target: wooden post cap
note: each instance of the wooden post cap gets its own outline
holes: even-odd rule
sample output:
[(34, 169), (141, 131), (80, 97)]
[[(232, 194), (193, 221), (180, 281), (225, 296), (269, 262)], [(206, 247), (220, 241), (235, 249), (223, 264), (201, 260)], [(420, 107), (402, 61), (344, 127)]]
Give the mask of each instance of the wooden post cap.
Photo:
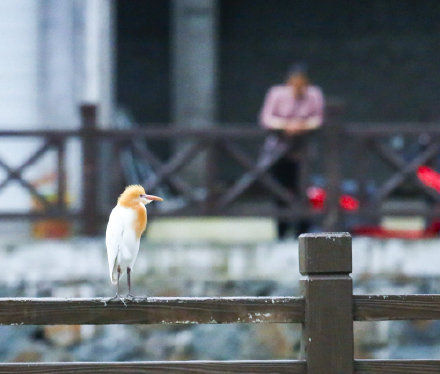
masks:
[(299, 236), (299, 267), (300, 273), (304, 275), (313, 274), (343, 273), (348, 274), (352, 272), (352, 257), (351, 234), (344, 232), (340, 233), (325, 233), (303, 234)]

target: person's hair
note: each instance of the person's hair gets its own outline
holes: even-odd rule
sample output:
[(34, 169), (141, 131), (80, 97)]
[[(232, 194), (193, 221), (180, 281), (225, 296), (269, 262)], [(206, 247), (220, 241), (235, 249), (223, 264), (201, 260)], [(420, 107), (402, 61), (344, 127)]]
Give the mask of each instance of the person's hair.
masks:
[(290, 66), (287, 72), (287, 76), (286, 79), (288, 79), (292, 76), (297, 75), (303, 75), (307, 77), (308, 77), (308, 67), (306, 63), (302, 62), (296, 62)]

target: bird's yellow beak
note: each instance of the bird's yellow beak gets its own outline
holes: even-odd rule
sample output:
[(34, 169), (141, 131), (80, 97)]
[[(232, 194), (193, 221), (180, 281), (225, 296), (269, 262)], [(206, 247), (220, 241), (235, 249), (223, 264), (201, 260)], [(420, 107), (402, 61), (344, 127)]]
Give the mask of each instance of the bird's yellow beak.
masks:
[(144, 195), (141, 197), (143, 197), (149, 200), (153, 201), (157, 201), (162, 202), (163, 200), (162, 198), (154, 195)]

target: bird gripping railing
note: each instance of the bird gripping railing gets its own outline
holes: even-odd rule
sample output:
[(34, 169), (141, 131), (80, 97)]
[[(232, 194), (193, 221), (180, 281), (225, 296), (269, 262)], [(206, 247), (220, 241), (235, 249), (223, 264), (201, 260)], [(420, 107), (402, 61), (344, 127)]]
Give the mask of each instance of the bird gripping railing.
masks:
[(302, 297), (228, 297), (206, 298), (189, 297), (179, 298), (141, 298), (127, 302), (127, 307), (120, 301), (107, 302), (104, 298), (85, 299), (27, 298), (0, 298), (0, 325), (103, 324), (191, 324), (204, 323), (214, 324), (237, 323), (303, 323), (300, 360), (215, 361), (125, 362), (92, 363), (88, 362), (58, 363), (0, 363), (0, 373), (91, 373), (101, 372), (110, 373), (154, 373), (182, 372), (219, 373), (224, 372), (318, 374), (440, 373), (440, 360), (354, 360), (353, 347), (353, 321), (392, 320), (440, 320), (440, 295), (352, 295), (351, 265), (351, 236), (346, 233), (329, 234), (306, 234), (299, 237), (299, 265), (302, 276)]

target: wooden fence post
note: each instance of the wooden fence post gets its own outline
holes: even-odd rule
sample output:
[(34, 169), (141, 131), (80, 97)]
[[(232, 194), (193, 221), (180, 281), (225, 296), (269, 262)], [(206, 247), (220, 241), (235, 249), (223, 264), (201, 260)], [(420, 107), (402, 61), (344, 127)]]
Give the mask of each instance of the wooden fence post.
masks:
[(82, 135), (83, 172), (82, 211), (83, 215), (82, 226), (82, 233), (90, 236), (97, 235), (98, 231), (98, 197), (97, 192), (98, 180), (97, 159), (98, 149), (97, 138), (95, 137), (97, 114), (97, 106), (93, 104), (83, 104), (80, 108), (81, 113)]
[(350, 276), (352, 268), (351, 236), (347, 233), (326, 233), (324, 234), (304, 234), (299, 237), (299, 261), (300, 273), (306, 277), (301, 282), (305, 302), (305, 319), (303, 326), (301, 349), (302, 358), (306, 360), (309, 374), (353, 374), (353, 333), (352, 280)]

